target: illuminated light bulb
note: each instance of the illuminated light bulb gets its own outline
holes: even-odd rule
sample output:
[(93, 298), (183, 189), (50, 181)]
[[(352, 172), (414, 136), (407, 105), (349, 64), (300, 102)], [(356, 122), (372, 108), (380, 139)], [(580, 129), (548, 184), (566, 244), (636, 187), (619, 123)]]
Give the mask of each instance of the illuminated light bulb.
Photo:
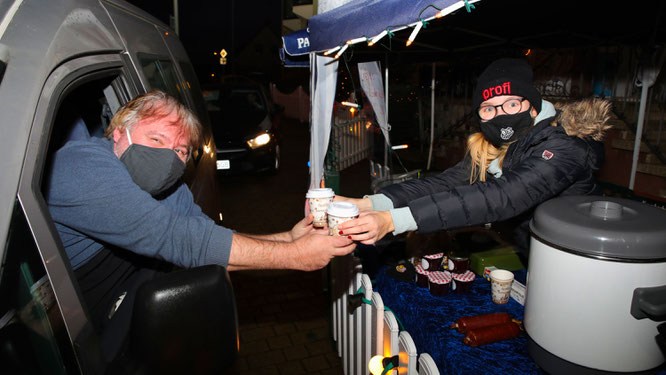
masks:
[(353, 115), (355, 113), (356, 109), (354, 107), (350, 107), (350, 109), (349, 109), (351, 114)]
[(407, 148), (409, 147), (408, 144), (402, 144), (404, 145), (400, 145), (392, 146), (392, 150), (408, 149)]
[(342, 105), (355, 108), (358, 109), (360, 107), (359, 104), (351, 102), (344, 101), (340, 103), (342, 104)]
[(206, 144), (203, 148), (203, 149), (205, 153), (209, 153), (211, 150), (211, 148), (207, 145)]
[(372, 46), (375, 44), (385, 36), (388, 34), (387, 30), (383, 30), (383, 31), (374, 37), (368, 42), (368, 46)]
[(336, 59), (337, 59), (345, 52), (348, 47), (348, 46), (346, 43), (345, 45), (341, 47), (339, 51), (336, 53), (335, 58)]
[(324, 51), (324, 55), (328, 55), (334, 52), (335, 52), (341, 48), (342, 47), (338, 46), (336, 47), (335, 47), (326, 51), (325, 53)]
[(378, 355), (371, 358), (368, 364), (368, 367), (372, 375), (380, 375), (386, 370), (397, 369), (399, 366), (399, 358), (397, 355), (392, 357), (385, 357)]
[(353, 40), (349, 40), (345, 43), (348, 45), (350, 45), (362, 42), (367, 40), (367, 38), (365, 37), (358, 37), (360, 38), (351, 39)]
[(423, 22), (418, 22), (410, 35), (406, 44), (406, 46), (410, 46), (413, 42), (416, 36), (423, 26)]
[(383, 366), (382, 361), (384, 357), (380, 355), (376, 355), (370, 359), (368, 366), (369, 370), (372, 375), (380, 375), (383, 371), (384, 367)]

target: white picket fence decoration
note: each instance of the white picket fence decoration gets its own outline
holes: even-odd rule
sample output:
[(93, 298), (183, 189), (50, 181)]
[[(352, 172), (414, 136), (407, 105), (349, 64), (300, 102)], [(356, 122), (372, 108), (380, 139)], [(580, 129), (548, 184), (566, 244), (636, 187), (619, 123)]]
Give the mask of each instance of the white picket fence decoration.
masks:
[[(380, 294), (374, 291), (369, 276), (363, 273), (357, 258), (350, 255), (334, 259), (331, 264), (331, 282), (333, 323), (332, 321), (333, 336), (337, 346), (338, 355), (342, 358), (344, 375), (369, 375), (368, 362), (374, 355), (381, 355), (385, 357), (399, 356), (400, 360), (399, 369), (392, 370), (387, 374), (426, 375), (439, 375), (439, 372), (431, 356), (426, 353), (419, 354), (411, 336), (407, 331), (400, 331), (398, 321), (392, 312), (386, 309)], [(357, 294), (361, 290), (366, 302), (352, 312), (347, 311), (348, 296)]]

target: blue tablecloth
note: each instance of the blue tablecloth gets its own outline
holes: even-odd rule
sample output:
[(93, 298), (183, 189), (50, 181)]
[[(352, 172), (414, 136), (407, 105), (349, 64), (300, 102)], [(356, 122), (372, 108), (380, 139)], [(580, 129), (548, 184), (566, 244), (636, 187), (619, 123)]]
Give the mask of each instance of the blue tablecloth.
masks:
[[(506, 305), (498, 305), (493, 303), (490, 296), (490, 283), (482, 277), (477, 277), (473, 283), (471, 290), (462, 295), (451, 291), (445, 296), (439, 297), (432, 296), (427, 288), (417, 287), (415, 283), (400, 282), (388, 276), (385, 268), (378, 271), (372, 287), (382, 296), (384, 304), (390, 308), (412, 337), (419, 353), (427, 352), (433, 357), (441, 374), (541, 374), (545, 373), (528, 357), (526, 346), (527, 340), (523, 333), (517, 338), (474, 348), (464, 345), (462, 341), (464, 335), (450, 327), (459, 317), (498, 312), (508, 312), (513, 318), (523, 321), (523, 306), (511, 299)], [(517, 271), (516, 279), (524, 283), (525, 271)]]
[[(486, 279), (477, 276), (470, 291), (460, 294), (450, 291), (446, 296), (438, 297), (431, 295), (428, 289), (419, 287), (414, 283), (399, 282), (387, 275), (387, 268), (382, 268), (377, 272), (373, 281), (373, 290), (380, 293), (385, 306), (389, 307), (415, 342), (418, 353), (429, 353), (433, 358), (441, 374), (462, 374), (466, 375), (481, 374), (545, 374), (527, 354), (527, 338), (524, 333), (516, 338), (474, 348), (464, 345), (462, 341), (465, 336), (450, 327), (459, 317), (499, 312), (507, 312), (515, 319), (523, 321), (524, 307), (512, 299), (505, 305), (494, 304), (491, 299), (490, 284)], [(514, 272), (516, 279), (525, 285), (526, 270)], [(657, 370), (657, 375), (666, 375), (666, 365)]]

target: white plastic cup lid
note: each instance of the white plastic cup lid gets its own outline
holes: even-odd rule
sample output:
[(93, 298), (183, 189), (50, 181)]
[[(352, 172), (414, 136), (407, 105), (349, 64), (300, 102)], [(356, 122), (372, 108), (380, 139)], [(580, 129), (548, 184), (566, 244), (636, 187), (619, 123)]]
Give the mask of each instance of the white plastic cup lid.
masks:
[(493, 270), (490, 274), (490, 278), (500, 282), (505, 281), (510, 281), (514, 279), (514, 275), (511, 271), (500, 269), (496, 269), (498, 270)]
[(358, 216), (359, 212), (358, 207), (354, 203), (348, 202), (332, 202), (327, 209), (327, 214), (334, 216), (341, 217), (353, 217)]
[(306, 198), (327, 198), (334, 197), (335, 195), (334, 191), (330, 188), (315, 188), (313, 189), (309, 189), (306, 195)]

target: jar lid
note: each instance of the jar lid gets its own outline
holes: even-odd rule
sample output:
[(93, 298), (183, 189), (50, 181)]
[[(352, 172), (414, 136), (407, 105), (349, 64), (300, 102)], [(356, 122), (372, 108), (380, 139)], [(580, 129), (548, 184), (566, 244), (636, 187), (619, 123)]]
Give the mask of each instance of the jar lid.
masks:
[(422, 257), (424, 258), (429, 259), (436, 259), (441, 258), (443, 257), (443, 253), (439, 253), (437, 254), (426, 255)]
[(469, 270), (465, 272), (460, 274), (452, 274), (452, 278), (456, 280), (457, 281), (461, 281), (465, 282), (472, 281), (476, 278), (475, 273)]
[(621, 261), (633, 261), (652, 262), (666, 259), (666, 210), (628, 199), (597, 196), (566, 196), (549, 200), (538, 206), (530, 223), (531, 233), (537, 240), (561, 249), (582, 255)]
[(327, 214), (339, 217), (354, 217), (358, 216), (359, 212), (358, 207), (354, 203), (348, 202), (332, 202), (327, 209)]
[(430, 272), (428, 276), (428, 281), (437, 284), (445, 284), (451, 282), (452, 278), (451, 274), (447, 271), (437, 271), (435, 272)]
[(334, 191), (330, 188), (316, 188), (312, 189), (309, 189), (307, 193), (306, 194), (306, 198), (327, 198), (334, 197), (335, 195)]
[(423, 275), (427, 275), (432, 272), (422, 269), (424, 268), (420, 265), (416, 265), (415, 268), (416, 272)]

